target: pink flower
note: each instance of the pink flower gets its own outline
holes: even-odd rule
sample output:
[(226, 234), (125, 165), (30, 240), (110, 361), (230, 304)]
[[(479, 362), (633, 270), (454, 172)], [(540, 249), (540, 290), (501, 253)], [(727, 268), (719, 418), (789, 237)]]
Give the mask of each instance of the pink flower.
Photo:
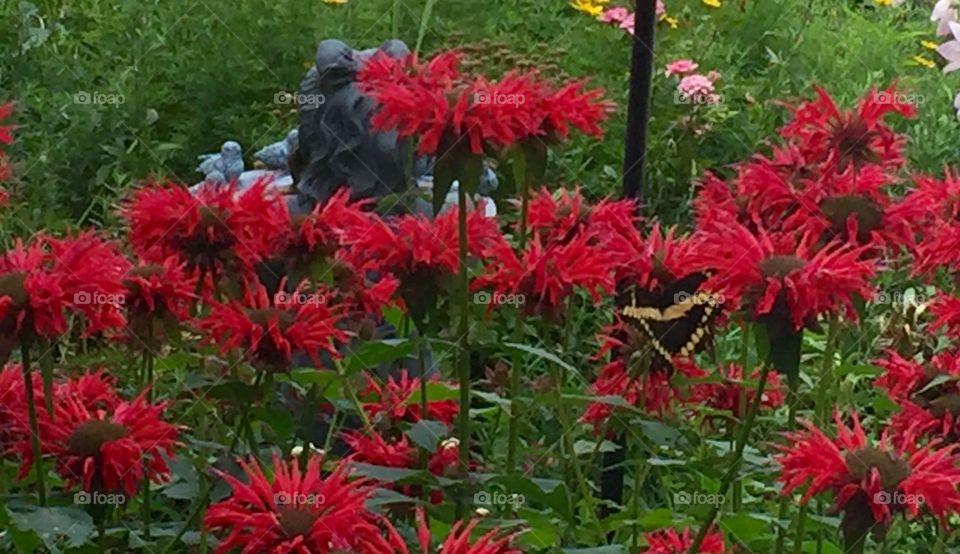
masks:
[(949, 41), (941, 45), (937, 48), (937, 52), (949, 62), (943, 69), (944, 74), (960, 69), (960, 24), (952, 20), (948, 24), (949, 29), (953, 36), (954, 40)]
[(666, 9), (664, 4), (662, 0), (657, 0), (656, 7), (656, 16), (660, 16), (666, 13)]
[(939, 0), (934, 7), (931, 14), (931, 21), (937, 21), (937, 35), (942, 36), (950, 33), (949, 23), (957, 21), (957, 11), (954, 5), (954, 0)]
[(711, 99), (715, 97), (714, 91), (715, 91), (713, 83), (708, 77), (700, 74), (693, 74), (682, 78), (678, 85), (678, 90), (684, 97), (688, 98), (703, 99), (701, 98)]
[(621, 22), (620, 21), (619, 27), (627, 32), (632, 35), (635, 34), (635, 20), (632, 16)]
[(678, 59), (667, 64), (665, 73), (668, 77), (672, 75), (681, 75), (693, 72), (700, 66), (697, 63), (689, 59)]
[(607, 23), (622, 23), (628, 19), (632, 19), (633, 15), (629, 10), (623, 7), (615, 7), (604, 10), (598, 17), (599, 21)]

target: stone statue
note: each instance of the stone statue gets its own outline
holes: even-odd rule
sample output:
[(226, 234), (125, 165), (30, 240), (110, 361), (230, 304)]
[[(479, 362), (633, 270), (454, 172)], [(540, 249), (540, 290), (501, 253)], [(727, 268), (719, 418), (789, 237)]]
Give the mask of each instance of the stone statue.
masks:
[(225, 141), (218, 154), (204, 154), (197, 157), (201, 162), (196, 170), (205, 175), (205, 181), (224, 183), (238, 178), (244, 169), (241, 145), (234, 141)]
[(314, 63), (301, 82), (298, 94), (299, 146), (291, 156), (290, 170), (294, 177), (301, 207), (307, 208), (316, 202), (328, 199), (338, 187), (345, 185), (352, 188), (352, 198), (377, 197), (405, 191), (410, 185), (405, 176), (406, 149), (394, 132), (381, 132), (370, 128), (370, 117), (375, 107), (373, 101), (359, 91), (355, 84), (356, 75), (363, 62), (380, 50), (395, 58), (405, 55), (410, 51), (401, 40), (388, 40), (376, 49), (356, 51), (340, 40), (328, 39), (319, 43)]
[(283, 140), (268, 145), (256, 152), (254, 156), (263, 167), (270, 170), (288, 171), (288, 159), (291, 153), (298, 145), (298, 129), (292, 129)]

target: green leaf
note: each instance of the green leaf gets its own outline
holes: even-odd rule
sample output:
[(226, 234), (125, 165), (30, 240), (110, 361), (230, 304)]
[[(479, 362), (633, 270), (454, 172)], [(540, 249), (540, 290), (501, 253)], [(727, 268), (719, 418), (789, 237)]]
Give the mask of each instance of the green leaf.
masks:
[(612, 452), (620, 449), (620, 446), (613, 442), (604, 440), (599, 445), (599, 450), (597, 442), (581, 439), (574, 443), (574, 453), (579, 456), (591, 454), (596, 451), (601, 453)]
[(625, 548), (621, 545), (608, 545), (606, 546), (583, 548), (566, 548), (561, 550), (565, 554), (625, 554), (626, 552)]
[(438, 421), (420, 420), (404, 432), (413, 442), (431, 453), (435, 452), (439, 442), (449, 435), (449, 430), (446, 425)]
[(732, 535), (745, 542), (755, 540), (763, 536), (767, 531), (769, 524), (767, 520), (758, 518), (746, 513), (737, 513), (730, 515), (725, 515), (720, 518), (720, 525), (725, 531), (729, 531)]
[(521, 353), (530, 354), (558, 365), (570, 373), (580, 376), (580, 372), (573, 366), (569, 364), (554, 354), (544, 349), (523, 344), (517, 343), (506, 343), (503, 345), (508, 353)]
[(427, 475), (423, 471), (410, 469), (389, 467), (363, 463), (356, 462), (349, 464), (357, 476), (368, 477), (379, 481), (393, 483)]
[(294, 428), (294, 422), (293, 417), (289, 411), (265, 406), (253, 410), (254, 419), (268, 424), (273, 431), (282, 442), (293, 438)]
[(7, 511), (14, 526), (19, 529), (32, 531), (37, 534), (48, 548), (55, 549), (56, 542), (61, 538), (66, 538), (70, 547), (81, 547), (94, 532), (94, 522), (91, 516), (84, 511), (76, 507), (40, 507), (23, 504), (12, 504), (7, 506)]
[(258, 396), (257, 388), (252, 385), (236, 381), (228, 381), (209, 388), (208, 395), (212, 398), (228, 401), (236, 406), (248, 406), (253, 404), (256, 400)]
[(350, 355), (345, 358), (343, 363), (348, 372), (354, 372), (364, 369), (371, 369), (381, 364), (394, 361), (408, 356), (414, 351), (415, 345), (414, 341), (407, 339), (386, 339), (377, 341), (368, 341), (353, 350)]
[[(442, 382), (430, 382), (426, 384), (427, 401), (452, 400), (459, 399), (459, 388), (455, 385)], [(418, 387), (405, 401), (404, 405), (415, 405), (420, 403), (422, 394)]]

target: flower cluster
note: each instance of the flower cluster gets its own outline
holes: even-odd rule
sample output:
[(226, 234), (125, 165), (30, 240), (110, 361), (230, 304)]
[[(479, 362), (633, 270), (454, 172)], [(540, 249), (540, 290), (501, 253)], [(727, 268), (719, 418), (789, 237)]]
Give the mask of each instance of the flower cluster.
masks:
[(916, 517), (923, 507), (946, 525), (947, 516), (960, 512), (960, 469), (958, 465), (960, 458), (954, 445), (942, 447), (935, 441), (920, 449), (909, 445), (894, 448), (883, 442), (873, 444), (868, 440), (856, 414), (852, 415), (852, 426), (847, 427), (839, 413), (835, 413), (836, 437), (830, 438), (810, 422), (804, 422), (802, 430), (784, 433), (787, 444), (773, 446), (782, 453), (775, 458), (781, 469), (778, 479), (783, 482), (782, 494), (787, 495), (807, 485), (801, 501), (805, 503), (813, 496), (824, 491), (832, 491), (836, 510), (844, 514), (842, 525), (846, 535), (862, 539), (870, 531), (883, 533), (896, 513), (903, 513), (909, 518)]
[[(86, 492), (122, 493), (131, 498), (141, 486), (144, 476), (157, 483), (167, 480), (170, 472), (167, 462), (177, 445), (178, 427), (160, 418), (167, 403), (153, 403), (147, 400), (145, 391), (131, 400), (124, 400), (114, 389), (111, 381), (102, 370), (73, 378), (66, 378), (55, 383), (53, 411), (48, 412), (40, 398), (35, 399), (41, 455), (55, 459), (57, 473), (65, 480), (67, 488), (79, 483)], [(13, 449), (21, 458), (20, 478), (26, 477), (34, 463), (34, 454), (31, 446), (26, 397), (18, 393), (23, 388), (11, 378), (12, 367), (2, 373), (11, 381), (9, 393), (13, 397), (5, 402), (6, 409), (13, 415), (11, 428), (7, 429), (8, 436), (12, 435)]]
[(534, 73), (510, 72), (493, 81), (482, 75), (463, 74), (459, 69), (459, 54), (451, 51), (442, 53), (425, 62), (412, 55), (400, 59), (378, 54), (365, 63), (358, 76), (359, 86), (380, 106), (370, 122), (377, 128), (396, 131), (401, 136), (419, 136), (417, 149), (420, 154), (444, 153), (462, 139), (466, 139), (473, 154), (481, 154), (486, 149), (496, 150), (508, 147), (526, 138), (538, 137), (542, 140), (566, 137), (571, 126), (591, 135), (600, 136), (599, 122), (605, 118), (610, 104), (602, 99), (602, 89), (584, 90), (585, 81), (572, 81), (557, 86), (541, 79)]

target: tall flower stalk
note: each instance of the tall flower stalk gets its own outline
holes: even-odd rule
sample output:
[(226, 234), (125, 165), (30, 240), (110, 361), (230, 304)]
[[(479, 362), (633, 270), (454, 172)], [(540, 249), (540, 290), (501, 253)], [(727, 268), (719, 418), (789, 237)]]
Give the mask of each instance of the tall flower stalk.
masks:
[[(771, 369), (770, 364), (764, 364), (760, 376), (755, 395), (749, 409), (736, 441), (737, 445), (732, 463), (721, 480), (718, 490), (718, 494), (725, 495), (736, 477), (743, 459), (743, 453), (761, 403), (768, 376)], [(698, 554), (701, 545), (711, 529), (721, 508), (720, 503), (715, 503), (701, 522), (699, 532), (688, 550), (686, 554)]]

